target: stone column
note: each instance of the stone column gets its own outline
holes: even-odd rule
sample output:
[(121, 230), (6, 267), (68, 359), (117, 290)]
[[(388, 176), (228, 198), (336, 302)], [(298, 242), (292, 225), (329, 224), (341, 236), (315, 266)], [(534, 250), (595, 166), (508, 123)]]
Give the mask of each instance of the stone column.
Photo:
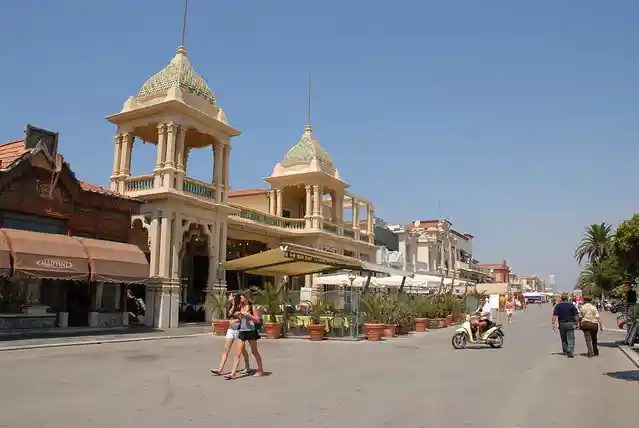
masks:
[[(222, 221), (219, 221), (220, 226), (219, 231), (219, 263), (225, 264), (227, 257), (227, 238), (228, 226), (226, 220)], [(226, 288), (226, 279), (221, 277), (220, 282), (220, 287)]]
[(180, 280), (180, 266), (181, 268), (180, 251), (181, 247), (183, 238), (182, 227), (182, 219), (180, 215), (176, 213), (174, 220), (173, 218), (172, 237), (171, 242), (172, 246), (171, 253), (172, 254), (171, 261), (171, 274), (172, 278), (176, 280)]
[(149, 276), (154, 277), (158, 276), (159, 272), (159, 255), (160, 247), (159, 249), (160, 235), (160, 226), (159, 215), (157, 211), (152, 214), (149, 240), (150, 242), (149, 248), (150, 256), (150, 271)]
[(313, 185), (313, 216), (314, 216), (312, 224), (313, 228), (320, 229), (322, 228), (321, 219), (322, 212), (321, 197), (321, 185)]
[(277, 189), (275, 190), (276, 198), (276, 215), (281, 217), (283, 213), (282, 198), (282, 189)]
[(176, 187), (178, 190), (182, 190), (182, 186), (185, 173), (184, 153), (185, 149), (185, 142), (186, 128), (184, 125), (180, 125), (177, 129), (178, 134), (177, 138), (176, 151), (176, 162), (177, 174)]
[(312, 185), (306, 185), (305, 188), (306, 193), (305, 204), (305, 228), (309, 228), (312, 227), (313, 204), (312, 201)]
[(174, 178), (176, 169), (175, 156), (177, 141), (176, 142), (177, 124), (172, 122), (167, 124), (166, 130), (167, 136), (167, 143), (166, 156), (163, 177), (163, 188), (174, 188)]
[(134, 136), (131, 132), (127, 132), (122, 135), (122, 148), (120, 168), (120, 174), (126, 176), (126, 177), (130, 176), (130, 170), (132, 150), (134, 140)]
[(162, 188), (162, 168), (164, 167), (166, 155), (166, 124), (157, 124), (158, 135), (158, 139), (156, 161), (156, 165), (153, 171), (154, 173), (154, 188)]
[(444, 249), (444, 236), (443, 232), (439, 232), (439, 237), (441, 241), (438, 241), (440, 246), (440, 252), (439, 267), (441, 270), (442, 274), (444, 273), (444, 269), (445, 267), (444, 262), (445, 258)]
[(171, 213), (163, 212), (161, 217), (159, 247), (159, 276), (163, 278), (170, 278), (171, 276), (171, 234)]
[(224, 158), (223, 165), (224, 163), (223, 174), (224, 188), (223, 199), (222, 199), (224, 203), (228, 203), (228, 197), (230, 190), (229, 178), (230, 156), (231, 148), (230, 144), (227, 144), (224, 151)]
[(119, 178), (121, 161), (122, 145), (122, 133), (117, 133), (114, 138), (114, 158), (111, 178), (111, 190), (118, 191), (119, 185)]
[(216, 188), (216, 203), (222, 203), (223, 185), (223, 180), (222, 176), (223, 172), (223, 144), (216, 140), (213, 146), (214, 162), (214, 174), (213, 183)]
[(97, 291), (98, 283), (94, 282), (90, 282), (89, 287), (89, 296), (88, 321), (89, 327), (97, 327), (99, 323), (99, 314), (97, 311)]
[(369, 239), (369, 244), (374, 244), (374, 210), (372, 209), (370, 204), (368, 204), (367, 207), (367, 231)]
[(272, 189), (268, 191), (269, 210), (268, 213), (275, 216), (276, 210), (275, 190)]
[(359, 239), (360, 234), (359, 221), (359, 204), (357, 200), (353, 197), (351, 198), (352, 214), (352, 226), (354, 231), (355, 239)]

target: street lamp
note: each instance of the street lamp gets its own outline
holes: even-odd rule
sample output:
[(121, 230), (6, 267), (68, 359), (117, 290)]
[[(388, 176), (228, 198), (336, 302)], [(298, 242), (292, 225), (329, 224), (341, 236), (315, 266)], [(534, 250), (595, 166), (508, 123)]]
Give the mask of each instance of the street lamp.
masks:
[(351, 337), (354, 336), (353, 332), (354, 324), (358, 324), (358, 320), (355, 317), (355, 312), (353, 302), (353, 284), (356, 277), (355, 273), (351, 270), (348, 275), (348, 279), (350, 283), (350, 290), (349, 303), (351, 315), (349, 322)]

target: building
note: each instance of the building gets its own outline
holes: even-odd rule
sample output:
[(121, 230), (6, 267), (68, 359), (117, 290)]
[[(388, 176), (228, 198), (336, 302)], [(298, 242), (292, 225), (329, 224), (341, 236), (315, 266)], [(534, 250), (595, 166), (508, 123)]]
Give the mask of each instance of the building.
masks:
[[(169, 64), (145, 82), (136, 95), (128, 98), (119, 113), (107, 117), (116, 127), (111, 190), (144, 203), (137, 217), (148, 236), (150, 244), (150, 282), (146, 288), (147, 324), (156, 327), (174, 327), (192, 311), (199, 313), (203, 322), (212, 316), (201, 307), (206, 295), (215, 289), (223, 290), (263, 284), (264, 278), (224, 271), (225, 261), (257, 253), (290, 242), (354, 257), (363, 260), (372, 260), (375, 254), (374, 207), (371, 202), (348, 191), (350, 185), (343, 181), (331, 157), (321, 146), (308, 125), (297, 143), (287, 152), (265, 180), (268, 188), (230, 192), (229, 179), (231, 140), (241, 132), (230, 125), (226, 115), (209, 87), (193, 68), (184, 47), (180, 46)], [(214, 162), (211, 183), (188, 178), (188, 162), (190, 149), (211, 147)], [(130, 176), (131, 153), (136, 140), (156, 145), (156, 168), (141, 176)], [(314, 275), (294, 281), (306, 299), (313, 291)]]
[(508, 283), (511, 277), (511, 270), (505, 259), (500, 263), (496, 264), (492, 263), (482, 262), (478, 263), (478, 269), (485, 273), (485, 274), (489, 275), (491, 282), (500, 283)]
[(532, 275), (528, 276), (520, 276), (520, 283), (522, 287), (531, 291), (542, 292), (546, 291), (546, 286), (545, 281), (540, 278), (536, 275)]
[(98, 327), (124, 326), (128, 324), (125, 301), (127, 285), (140, 284), (148, 278), (148, 261), (143, 251), (148, 251), (148, 242), (142, 237), (140, 222), (131, 227), (132, 218), (139, 212), (140, 203), (107, 190), (78, 180), (68, 165), (58, 153), (58, 135), (52, 132), (27, 126), (25, 139), (0, 145), (0, 335), (37, 328)]
[(398, 237), (398, 250), (402, 254), (404, 269), (415, 272), (437, 274), (475, 281), (482, 282), (486, 275), (475, 268), (476, 261), (472, 258), (472, 235), (461, 233), (452, 228), (452, 223), (446, 220), (415, 220), (412, 225), (394, 225), (389, 227)]

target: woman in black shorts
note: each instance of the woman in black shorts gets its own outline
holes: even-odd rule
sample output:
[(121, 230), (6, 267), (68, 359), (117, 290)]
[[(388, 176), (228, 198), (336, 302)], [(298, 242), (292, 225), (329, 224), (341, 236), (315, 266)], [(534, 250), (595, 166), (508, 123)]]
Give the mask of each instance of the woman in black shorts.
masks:
[(262, 359), (258, 349), (257, 342), (260, 338), (259, 334), (256, 327), (260, 320), (259, 310), (252, 302), (250, 289), (243, 293), (241, 298), (240, 321), (237, 349), (234, 362), (231, 373), (224, 377), (228, 380), (235, 379), (237, 370), (240, 363), (240, 359), (246, 347), (247, 342), (256, 361), (258, 368), (254, 376), (259, 377), (264, 375)]

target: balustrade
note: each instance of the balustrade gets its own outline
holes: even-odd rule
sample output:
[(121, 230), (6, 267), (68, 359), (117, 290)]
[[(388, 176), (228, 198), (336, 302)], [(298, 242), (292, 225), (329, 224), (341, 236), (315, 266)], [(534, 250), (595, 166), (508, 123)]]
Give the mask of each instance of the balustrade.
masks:
[(329, 222), (325, 221), (323, 223), (323, 230), (330, 233), (335, 234), (339, 234), (338, 226)]
[(145, 175), (132, 177), (128, 177), (125, 182), (125, 192), (134, 192), (146, 190), (153, 188), (153, 175)]
[(215, 193), (216, 191), (214, 186), (210, 184), (197, 180), (190, 178), (185, 177), (182, 186), (182, 191), (186, 193), (200, 197), (209, 200), (215, 200)]
[(281, 217), (269, 214), (256, 210), (250, 209), (236, 205), (232, 205), (239, 209), (239, 213), (232, 215), (234, 216), (257, 222), (262, 224), (290, 229), (304, 229), (305, 225), (305, 219), (297, 219)]

